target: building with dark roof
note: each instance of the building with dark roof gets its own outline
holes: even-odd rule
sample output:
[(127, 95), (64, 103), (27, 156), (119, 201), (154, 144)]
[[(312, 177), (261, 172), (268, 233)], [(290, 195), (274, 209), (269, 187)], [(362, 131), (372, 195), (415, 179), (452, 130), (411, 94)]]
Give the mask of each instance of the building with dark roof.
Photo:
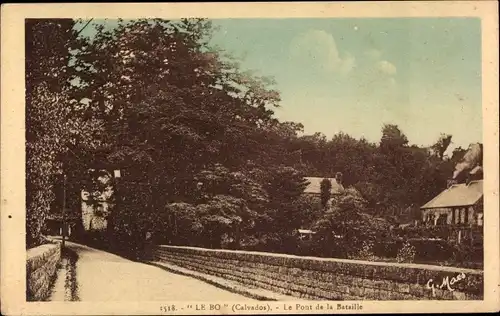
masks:
[(305, 189), (304, 188), (304, 193), (307, 194), (316, 195), (320, 195), (321, 193), (321, 182), (325, 179), (329, 180), (331, 184), (331, 194), (333, 195), (337, 195), (343, 193), (345, 189), (340, 178), (339, 177), (335, 178), (310, 177), (305, 177), (305, 179), (309, 183)]

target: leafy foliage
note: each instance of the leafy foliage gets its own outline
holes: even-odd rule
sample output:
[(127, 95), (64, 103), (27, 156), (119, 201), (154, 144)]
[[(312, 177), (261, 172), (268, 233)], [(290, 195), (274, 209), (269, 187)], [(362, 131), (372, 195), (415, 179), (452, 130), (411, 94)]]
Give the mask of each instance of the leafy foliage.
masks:
[(323, 208), (326, 208), (327, 202), (330, 200), (331, 196), (331, 191), (332, 185), (329, 179), (326, 178), (322, 180), (320, 184), (321, 200), (321, 204)]
[(373, 249), (374, 245), (373, 241), (364, 241), (362, 246), (358, 253), (357, 252), (356, 258), (364, 260), (374, 261), (375, 260), (372, 260), (376, 258), (373, 252)]
[(438, 157), (439, 159), (443, 159), (444, 155), (445, 152), (451, 143), (452, 137), (452, 135), (442, 134), (438, 140), (431, 148), (435, 153)]
[[(122, 249), (137, 248), (146, 232), (153, 231), (157, 241), (178, 244), (293, 252), (298, 246), (295, 231), (300, 228), (312, 228), (317, 232), (312, 243), (322, 254), (348, 257), (360, 252), (369, 257), (372, 242), (389, 231), (389, 222), (395, 222), (440, 192), (466, 151), (457, 148), (449, 158), (445, 154), (451, 142), (451, 135), (442, 135), (431, 148), (412, 146), (398, 125), (383, 125), (380, 143), (376, 144), (340, 132), (331, 139), (320, 133), (298, 136), (304, 129), (300, 123), (278, 121), (273, 110), (280, 105), (280, 97), (272, 80), (241, 70), (237, 60), (208, 44), (213, 30), (210, 21), (201, 19), (166, 20), (158, 19), (121, 22), (111, 31), (98, 24), (93, 39), (77, 37), (73, 20), (37, 20), (27, 22), (27, 189), (29, 243), (35, 243), (44, 220), (55, 198), (57, 175), (63, 171), (71, 176), (68, 191), (71, 196), (78, 196), (82, 188), (98, 196), (105, 190), (117, 191), (109, 199), (114, 206), (108, 219), (112, 243)], [(340, 171), (344, 176), (345, 194), (330, 196), (331, 182), (322, 181), (320, 198), (304, 195), (305, 176), (332, 177)], [(119, 183), (100, 181), (100, 177), (112, 178), (107, 168), (121, 168), (123, 176)], [(330, 199), (333, 203), (331, 210), (324, 207)], [(71, 207), (77, 208), (79, 200), (74, 198)]]
[(402, 262), (411, 263), (414, 261), (416, 253), (415, 247), (411, 245), (411, 244), (407, 242), (403, 246), (398, 252), (396, 259), (398, 262)]
[[(197, 228), (185, 230), (190, 237), (198, 234), (205, 237), (200, 239), (215, 247), (219, 246), (225, 232), (229, 233), (238, 245), (242, 233), (245, 238), (258, 233), (255, 227), (269, 224), (270, 216), (279, 211), (298, 208), (298, 199), (304, 188), (302, 176), (293, 168), (285, 166), (297, 161), (293, 153), (281, 150), (294, 137), (302, 125), (275, 120), (271, 109), (278, 105), (279, 95), (267, 87), (273, 82), (240, 71), (233, 60), (206, 45), (211, 29), (210, 22), (203, 20), (166, 21), (162, 20), (139, 20), (121, 23), (114, 30), (108, 31), (98, 26), (97, 34), (85, 49), (79, 52), (76, 62), (80, 70), (81, 86), (90, 100), (84, 111), (103, 118), (107, 132), (106, 144), (110, 153), (106, 159), (112, 163), (124, 167), (128, 176), (124, 181), (141, 181), (151, 184), (153, 218), (165, 224), (160, 230), (177, 229), (170, 213), (175, 213), (179, 220)], [(179, 241), (180, 236), (169, 236)], [(179, 209), (187, 211), (184, 217)], [(286, 217), (296, 221), (302, 218)]]
[(322, 252), (331, 254), (338, 257), (346, 257), (356, 255), (365, 243), (373, 241), (381, 237), (383, 233), (387, 231), (389, 227), (388, 223), (382, 220), (377, 220), (366, 213), (366, 201), (361, 197), (353, 192), (348, 192), (340, 197), (333, 208), (325, 213), (315, 223), (313, 227), (317, 234), (317, 243), (322, 247), (326, 247)]
[(76, 39), (76, 33), (73, 29), (74, 21), (69, 19), (35, 20), (27, 19), (26, 24), (26, 164), (27, 243), (28, 247), (36, 245), (42, 241), (41, 232), (46, 218), (55, 199), (54, 187), (57, 183), (58, 175), (62, 173), (64, 166), (65, 156), (70, 154), (70, 148), (78, 142), (86, 142), (90, 145), (97, 143), (96, 132), (100, 130), (100, 123), (94, 119), (84, 120), (79, 116), (79, 103), (74, 97), (74, 89), (70, 82), (74, 70), (69, 64), (72, 51), (81, 45), (81, 41)]

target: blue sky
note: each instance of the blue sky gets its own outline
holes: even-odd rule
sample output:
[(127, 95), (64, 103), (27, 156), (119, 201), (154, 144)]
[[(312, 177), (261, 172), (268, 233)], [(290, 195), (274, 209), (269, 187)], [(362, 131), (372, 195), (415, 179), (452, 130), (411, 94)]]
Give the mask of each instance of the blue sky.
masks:
[(480, 20), (475, 18), (305, 18), (301, 19), (230, 19), (212, 20), (219, 29), (211, 40), (213, 44), (242, 59), (242, 67), (261, 75), (274, 77), (277, 83), (275, 88), (281, 93), (282, 106), (275, 111), (278, 118), (304, 123), (306, 134), (322, 131), (328, 138), (341, 131), (357, 138), (364, 137), (370, 141), (379, 142), (381, 134), (381, 128), (384, 123), (398, 124), (412, 144), (430, 145), (443, 133), (453, 134), (454, 146), (466, 147), (473, 142), (482, 142), (481, 65), (481, 37)]

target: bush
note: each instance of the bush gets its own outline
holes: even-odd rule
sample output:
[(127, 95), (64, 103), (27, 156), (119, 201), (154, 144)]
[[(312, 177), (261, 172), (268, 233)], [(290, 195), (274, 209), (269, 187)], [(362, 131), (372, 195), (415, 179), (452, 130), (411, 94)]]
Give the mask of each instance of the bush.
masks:
[(379, 257), (392, 258), (396, 258), (397, 255), (400, 248), (402, 248), (404, 244), (402, 240), (387, 240), (389, 241), (384, 241), (376, 243), (374, 245), (372, 250), (374, 254), (375, 255)]
[(364, 241), (363, 244), (356, 257), (356, 259), (365, 260), (369, 260), (374, 261), (376, 258), (373, 252), (374, 244), (373, 242), (369, 241)]
[(300, 241), (297, 245), (296, 250), (294, 254), (302, 256), (313, 256), (316, 254), (314, 250), (314, 242), (311, 240), (303, 240), (305, 241)]
[(416, 250), (414, 246), (413, 246), (408, 242), (407, 241), (399, 251), (397, 255), (396, 260), (401, 263), (401, 262), (410, 263), (414, 262), (416, 254)]
[(430, 238), (434, 238), (447, 239), (453, 232), (453, 228), (446, 226), (409, 226), (411, 227), (399, 228), (395, 228), (391, 231), (396, 237), (408, 239), (413, 238), (423, 238), (421, 239)]
[(460, 266), (469, 265), (473, 263), (482, 263), (484, 258), (483, 257), (483, 247), (477, 247), (471, 246), (467, 244), (458, 244), (453, 247), (453, 253), (452, 257), (453, 263), (459, 264)]

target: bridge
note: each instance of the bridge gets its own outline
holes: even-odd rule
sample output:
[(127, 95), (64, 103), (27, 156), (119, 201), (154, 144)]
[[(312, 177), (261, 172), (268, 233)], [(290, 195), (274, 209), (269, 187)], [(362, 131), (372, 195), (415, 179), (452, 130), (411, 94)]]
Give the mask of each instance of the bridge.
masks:
[(59, 272), (49, 300), (54, 301), (74, 300), (79, 301), (185, 301), (206, 301), (210, 300), (231, 301), (244, 301), (253, 299), (220, 288), (194, 278), (174, 273), (153, 265), (134, 261), (100, 250), (72, 242), (66, 242), (66, 247), (78, 256), (74, 265), (75, 273), (76, 293), (66, 295), (67, 289), (65, 284), (66, 276), (69, 271), (63, 267)]
[[(206, 249), (201, 248), (159, 245), (153, 250), (153, 258), (148, 261), (133, 261), (108, 252), (72, 242), (67, 242), (60, 269), (55, 271), (55, 265), (61, 255), (60, 242), (45, 246), (40, 250), (33, 249), (28, 252), (28, 300), (77, 301), (230, 301), (264, 300), (271, 301), (302, 300), (474, 300), (483, 299), (483, 270), (478, 270), (439, 266), (322, 258), (255, 252)], [(42, 280), (51, 279), (50, 274), (55, 274), (55, 282), (50, 286)]]

